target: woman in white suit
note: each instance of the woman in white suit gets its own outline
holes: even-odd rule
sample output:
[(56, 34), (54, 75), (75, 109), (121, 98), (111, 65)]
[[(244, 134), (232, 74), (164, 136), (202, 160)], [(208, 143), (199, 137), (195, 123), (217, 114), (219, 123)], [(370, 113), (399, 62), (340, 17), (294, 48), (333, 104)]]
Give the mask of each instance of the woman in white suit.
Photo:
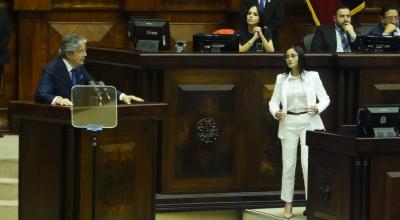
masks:
[(301, 161), (306, 197), (307, 195), (308, 161), (308, 146), (305, 145), (305, 135), (307, 130), (325, 129), (319, 114), (326, 109), (330, 102), (329, 96), (327, 94), (319, 76), (318, 72), (305, 70), (305, 58), (304, 51), (301, 47), (293, 46), (285, 52), (285, 72), (278, 75), (276, 81), (274, 91), (271, 99), (269, 103), (269, 109), (273, 117), (279, 120), (279, 125), (278, 136), (281, 140), (282, 148), (282, 163), (283, 161), (281, 198), (285, 203), (283, 216), (287, 219), (292, 218), (292, 205), (294, 188), (295, 172), (297, 157), (297, 147), (300, 139), (301, 153)]

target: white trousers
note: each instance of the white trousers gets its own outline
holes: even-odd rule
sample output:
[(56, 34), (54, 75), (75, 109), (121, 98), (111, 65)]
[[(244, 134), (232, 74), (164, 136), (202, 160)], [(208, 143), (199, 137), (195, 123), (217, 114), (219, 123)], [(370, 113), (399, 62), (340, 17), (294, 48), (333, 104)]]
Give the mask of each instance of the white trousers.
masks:
[(282, 174), (282, 178), (281, 199), (286, 202), (292, 202), (293, 200), (294, 189), (295, 179), (295, 174), (297, 159), (297, 148), (300, 139), (301, 153), (301, 162), (304, 182), (306, 199), (307, 199), (308, 168), (308, 147), (305, 143), (305, 137), (306, 131), (311, 129), (310, 126), (309, 117), (306, 113), (301, 115), (287, 115), (286, 119), (286, 128), (284, 134), (284, 138), (281, 139), (282, 147), (282, 161), (283, 165)]

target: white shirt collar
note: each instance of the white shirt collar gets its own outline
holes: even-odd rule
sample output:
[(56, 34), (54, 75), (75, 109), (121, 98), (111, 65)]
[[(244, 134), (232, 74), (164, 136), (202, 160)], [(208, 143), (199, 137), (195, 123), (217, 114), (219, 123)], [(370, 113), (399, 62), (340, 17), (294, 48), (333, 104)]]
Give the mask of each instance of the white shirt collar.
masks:
[(64, 62), (67, 68), (68, 72), (71, 72), (72, 68), (73, 70), (72, 64), (71, 66), (67, 60), (63, 58), (63, 62)]
[(288, 79), (300, 79), (301, 78), (301, 74), (297, 76), (293, 76), (291, 72), (289, 72)]

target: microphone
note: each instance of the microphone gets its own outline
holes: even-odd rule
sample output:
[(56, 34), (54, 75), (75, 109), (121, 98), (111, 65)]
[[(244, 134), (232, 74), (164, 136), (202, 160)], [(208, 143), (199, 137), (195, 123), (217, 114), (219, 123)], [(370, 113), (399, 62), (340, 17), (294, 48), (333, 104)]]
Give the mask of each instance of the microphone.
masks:
[(87, 83), (91, 86), (93, 86), (93, 89), (97, 95), (100, 100), (101, 103), (103, 99), (101, 93), (100, 88), (99, 90), (98, 86), (95, 81), (91, 80)]
[[(108, 100), (111, 100), (111, 97), (108, 92), (106, 88), (103, 88), (103, 91), (106, 96)], [(99, 81), (98, 84), (100, 86), (106, 87), (104, 86), (106, 86), (104, 82), (103, 81)]]

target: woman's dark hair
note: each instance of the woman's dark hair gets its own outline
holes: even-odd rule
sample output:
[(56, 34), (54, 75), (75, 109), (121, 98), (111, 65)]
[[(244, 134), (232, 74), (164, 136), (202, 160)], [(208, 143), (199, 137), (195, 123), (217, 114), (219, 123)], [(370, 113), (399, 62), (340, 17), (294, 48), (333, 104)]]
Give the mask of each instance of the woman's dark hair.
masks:
[(293, 49), (298, 55), (298, 65), (299, 71), (301, 74), (304, 70), (306, 66), (305, 55), (303, 48), (299, 46), (290, 46), (286, 51), (284, 55), (284, 65), (285, 73), (288, 74), (291, 70), (288, 66), (285, 59), (286, 58), (287, 52), (289, 49)]
[(247, 18), (248, 11), (253, 7), (256, 7), (259, 18), (259, 21), (258, 26), (262, 28), (263, 30), (266, 25), (265, 22), (265, 16), (264, 9), (255, 4), (249, 4), (242, 16), (242, 20), (241, 22), (244, 29), (246, 30), (248, 29)]

